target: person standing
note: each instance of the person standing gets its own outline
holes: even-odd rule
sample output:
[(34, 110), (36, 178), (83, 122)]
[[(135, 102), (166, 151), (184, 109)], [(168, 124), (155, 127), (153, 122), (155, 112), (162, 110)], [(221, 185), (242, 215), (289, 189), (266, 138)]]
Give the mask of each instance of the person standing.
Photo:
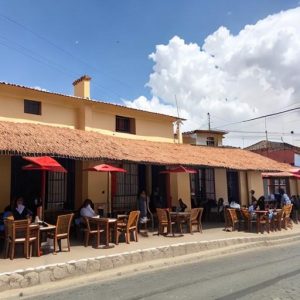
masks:
[(251, 203), (253, 203), (257, 201), (256, 197), (254, 196), (255, 192), (253, 189), (251, 190), (250, 191), (250, 197)]
[(288, 205), (291, 204), (291, 201), (287, 194), (285, 193), (284, 189), (280, 188), (279, 190), (281, 205), (282, 208), (284, 205)]
[(142, 190), (139, 196), (138, 201), (138, 208), (140, 211), (140, 223), (146, 223), (147, 221), (147, 195), (145, 191), (146, 190)]

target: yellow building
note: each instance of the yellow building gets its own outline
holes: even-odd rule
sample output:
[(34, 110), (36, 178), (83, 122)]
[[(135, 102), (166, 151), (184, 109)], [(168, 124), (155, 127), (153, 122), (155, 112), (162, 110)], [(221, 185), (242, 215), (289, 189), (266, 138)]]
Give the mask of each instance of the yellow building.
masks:
[[(149, 195), (158, 187), (163, 206), (176, 206), (179, 198), (183, 199), (189, 207), (199, 204), (200, 200), (236, 197), (243, 204), (248, 203), (249, 189), (255, 189), (258, 195), (264, 193), (261, 171), (285, 171), (287, 166), (253, 153), (239, 149), (212, 147), (197, 147), (180, 143), (181, 137), (174, 139), (174, 124), (179, 120), (175, 117), (128, 108), (123, 106), (90, 99), (90, 77), (84, 76), (74, 82), (74, 97), (30, 88), (13, 84), (0, 83), (0, 211), (9, 204), (15, 196), (22, 194), (30, 204), (40, 192), (40, 173), (21, 170), (26, 163), (21, 156), (37, 156), (46, 155), (54, 157), (68, 170), (68, 174), (50, 173), (47, 176), (46, 207), (49, 212), (62, 210), (77, 209), (85, 198), (90, 198), (95, 202), (104, 205), (105, 211), (110, 209), (106, 206), (106, 198), (112, 199), (110, 204), (112, 211), (117, 212), (129, 210), (136, 207), (136, 201), (139, 190), (145, 189)], [(85, 172), (85, 168), (104, 162), (125, 168), (128, 173), (112, 175), (107, 186), (107, 173)], [(166, 175), (160, 172), (165, 169), (177, 165), (190, 166), (198, 170), (196, 176), (183, 173)]]

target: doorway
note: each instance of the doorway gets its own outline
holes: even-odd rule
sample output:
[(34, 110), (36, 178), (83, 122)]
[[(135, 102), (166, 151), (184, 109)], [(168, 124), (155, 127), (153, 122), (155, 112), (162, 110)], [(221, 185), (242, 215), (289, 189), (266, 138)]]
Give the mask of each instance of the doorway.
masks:
[(233, 201), (237, 203), (240, 203), (239, 194), (239, 183), (238, 172), (236, 171), (227, 171), (227, 181), (228, 199), (229, 204), (232, 200)]

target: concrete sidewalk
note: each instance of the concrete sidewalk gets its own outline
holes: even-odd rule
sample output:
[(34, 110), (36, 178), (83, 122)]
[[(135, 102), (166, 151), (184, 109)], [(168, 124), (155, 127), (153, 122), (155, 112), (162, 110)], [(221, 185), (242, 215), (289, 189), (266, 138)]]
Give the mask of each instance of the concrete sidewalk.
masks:
[(283, 230), (275, 232), (261, 234), (251, 233), (241, 231), (229, 232), (224, 231), (222, 227), (217, 227), (210, 224), (203, 227), (203, 233), (185, 234), (179, 237), (167, 237), (154, 235), (150, 231), (146, 237), (142, 234), (139, 235), (139, 242), (121, 243), (113, 248), (107, 249), (95, 249), (90, 246), (86, 247), (79, 245), (71, 245), (71, 252), (61, 252), (56, 255), (50, 254), (44, 255), (40, 257), (33, 257), (29, 259), (17, 258), (13, 260), (7, 259), (0, 259), (0, 291), (5, 289), (30, 286), (49, 281), (53, 281), (73, 276), (115, 268), (124, 265), (178, 256), (193, 253), (197, 253), (208, 249), (225, 248), (234, 245), (252, 243), (252, 245), (268, 241), (278, 241), (275, 243), (280, 243), (286, 240), (300, 237), (300, 224), (294, 224), (293, 229)]

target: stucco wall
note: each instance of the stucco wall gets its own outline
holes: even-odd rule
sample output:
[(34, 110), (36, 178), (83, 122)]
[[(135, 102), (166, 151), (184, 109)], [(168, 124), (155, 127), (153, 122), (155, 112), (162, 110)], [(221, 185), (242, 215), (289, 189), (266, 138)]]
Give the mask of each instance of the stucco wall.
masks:
[[(76, 128), (84, 130), (95, 131), (102, 133), (126, 138), (141, 139), (156, 141), (174, 142), (173, 126), (174, 118), (128, 108), (104, 103), (71, 98), (66, 96), (44, 93), (40, 91), (23, 88), (1, 85), (0, 96), (0, 120), (19, 122), (28, 122), (72, 128)], [(135, 119), (136, 134), (132, 134), (120, 133), (115, 131), (115, 121), (116, 115), (122, 116)], [(42, 103), (42, 115), (37, 115), (24, 113), (24, 99), (39, 101)]]
[[(77, 111), (71, 106), (63, 102), (57, 101), (60, 100), (52, 97), (37, 97), (36, 95), (16, 93), (7, 95), (0, 93), (0, 119), (2, 120), (18, 122), (26, 122), (41, 123), (51, 125), (67, 127), (71, 128), (75, 128), (77, 123)], [(42, 103), (41, 107), (42, 115), (37, 115), (24, 113), (24, 99), (38, 101)]]
[(248, 187), (249, 191), (248, 192), (253, 189), (255, 192), (255, 197), (258, 198), (263, 195), (264, 195), (263, 178), (262, 180), (261, 172), (257, 171), (249, 171), (247, 172), (248, 180)]
[(243, 205), (249, 205), (249, 193), (247, 179), (247, 175), (245, 171), (240, 171), (239, 174), (239, 184), (240, 200), (240, 204)]
[[(169, 120), (159, 120), (156, 116), (152, 118), (148, 115), (144, 116), (134, 111), (126, 113), (118, 108), (114, 110), (107, 110), (93, 109), (92, 114), (92, 119), (90, 120), (86, 119), (86, 125), (85, 129), (91, 131), (95, 131), (103, 134), (114, 135), (114, 136), (132, 139), (141, 139), (155, 141), (174, 142), (173, 125)], [(135, 134), (116, 132), (116, 115), (119, 115), (135, 119), (135, 124), (136, 132)]]
[(218, 168), (216, 169), (214, 169), (215, 175), (215, 186), (216, 200), (220, 199), (218, 198), (223, 198), (226, 204), (228, 201), (228, 195), (227, 184), (227, 180), (226, 169), (222, 169)]
[(11, 178), (11, 158), (8, 156), (0, 156), (0, 211), (4, 211), (3, 210), (6, 206), (10, 204), (10, 198)]
[(187, 206), (187, 210), (191, 210), (191, 204), (190, 185), (190, 181), (189, 174), (185, 173), (176, 173), (174, 174), (170, 174), (170, 186), (172, 201), (172, 206), (178, 206), (178, 199), (179, 201), (180, 197)]
[[(107, 192), (108, 173), (104, 172), (83, 171), (82, 174), (82, 201), (84, 201), (84, 199), (89, 198), (95, 203), (100, 203), (106, 205), (107, 201), (107, 196), (108, 190)], [(101, 164), (104, 162), (102, 161), (92, 161), (88, 162), (83, 162), (83, 167), (84, 169), (96, 165)], [(109, 194), (109, 199), (111, 199), (110, 195)]]
[(290, 196), (297, 195), (299, 194), (297, 184), (297, 180), (292, 178), (289, 179), (290, 191)]

